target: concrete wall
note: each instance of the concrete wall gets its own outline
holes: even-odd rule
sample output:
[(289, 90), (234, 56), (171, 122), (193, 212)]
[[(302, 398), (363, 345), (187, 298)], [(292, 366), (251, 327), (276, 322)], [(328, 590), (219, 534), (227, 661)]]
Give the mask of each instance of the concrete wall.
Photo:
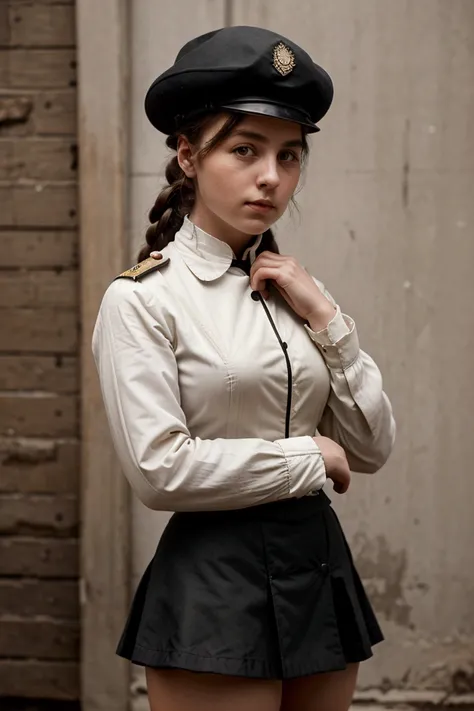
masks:
[[(152, 0), (134, 0), (132, 22), (132, 215), (130, 232), (133, 253), (142, 241), (148, 211), (159, 189), (164, 153), (162, 138), (147, 125), (142, 108), (144, 92), (155, 75), (169, 65), (181, 44), (194, 35), (227, 23), (261, 25), (281, 32), (306, 48), (333, 76), (336, 92), (334, 105), (312, 142), (312, 156), (299, 202), (302, 215), (284, 220), (278, 232), (283, 251), (291, 252), (325, 283), (358, 324), (363, 348), (372, 354), (381, 367), (396, 412), (399, 433), (396, 450), (385, 470), (375, 477), (356, 476), (350, 494), (336, 503), (360, 570), (382, 622), (387, 639), (360, 673), (360, 698), (383, 700), (438, 701), (474, 692), (474, 562), (472, 500), (474, 496), (472, 414), (474, 407), (474, 381), (470, 373), (474, 338), (473, 224), (474, 144), (471, 127), (474, 117), (474, 3), (470, 0), (331, 0), (299, 0), (297, 4), (278, 0), (176, 1), (165, 12)], [(152, 554), (166, 518), (134, 505), (134, 568), (136, 581)]]

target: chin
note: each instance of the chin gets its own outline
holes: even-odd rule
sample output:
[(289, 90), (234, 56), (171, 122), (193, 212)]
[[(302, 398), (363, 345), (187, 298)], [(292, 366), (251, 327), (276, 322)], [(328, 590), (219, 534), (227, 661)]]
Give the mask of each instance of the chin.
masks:
[(247, 219), (242, 227), (242, 231), (247, 234), (255, 235), (259, 235), (272, 227), (276, 220), (269, 220), (263, 216), (256, 215), (255, 217)]

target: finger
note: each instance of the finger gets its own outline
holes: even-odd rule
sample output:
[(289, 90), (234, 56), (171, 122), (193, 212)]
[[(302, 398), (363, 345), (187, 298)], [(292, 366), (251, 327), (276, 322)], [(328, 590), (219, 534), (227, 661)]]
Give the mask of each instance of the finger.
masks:
[(292, 258), (291, 256), (266, 250), (257, 256), (255, 261), (265, 259), (272, 261), (284, 261)]
[(252, 289), (259, 291), (263, 291), (266, 285), (265, 283), (267, 279), (277, 281), (278, 278), (282, 279), (281, 271), (281, 267), (258, 267), (252, 275), (251, 271), (250, 284)]
[(162, 256), (160, 252), (158, 251), (153, 251), (150, 253), (150, 257), (158, 260), (161, 259)]
[(257, 268), (262, 267), (274, 267), (279, 266), (281, 267), (287, 265), (294, 266), (291, 258), (276, 254), (268, 253), (263, 253), (256, 258), (252, 266)]

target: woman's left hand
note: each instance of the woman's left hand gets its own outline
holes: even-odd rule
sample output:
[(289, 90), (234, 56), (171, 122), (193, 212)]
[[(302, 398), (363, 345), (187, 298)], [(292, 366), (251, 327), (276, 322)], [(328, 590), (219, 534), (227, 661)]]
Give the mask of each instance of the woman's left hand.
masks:
[(325, 329), (337, 311), (332, 303), (325, 297), (309, 273), (298, 262), (294, 257), (277, 254), (266, 250), (257, 257), (251, 268), (250, 275), (250, 282), (251, 288), (262, 293), (263, 297), (268, 299), (267, 280), (275, 287), (297, 315), (309, 322), (311, 328), (315, 331)]

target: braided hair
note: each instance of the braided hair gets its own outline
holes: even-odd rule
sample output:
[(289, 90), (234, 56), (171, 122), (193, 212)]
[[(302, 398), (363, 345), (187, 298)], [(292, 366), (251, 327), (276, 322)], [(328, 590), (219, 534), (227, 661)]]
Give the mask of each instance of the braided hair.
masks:
[[(167, 183), (158, 195), (155, 202), (148, 215), (151, 224), (146, 231), (146, 243), (141, 249), (138, 255), (139, 262), (149, 257), (152, 251), (160, 251), (172, 241), (182, 225), (185, 216), (191, 212), (195, 201), (195, 188), (193, 180), (187, 177), (179, 164), (176, 154), (169, 161), (165, 170), (165, 176)], [(209, 114), (182, 128), (179, 132), (167, 137), (166, 142), (167, 147), (175, 151), (177, 150), (179, 135), (184, 135), (192, 145), (197, 143), (209, 121), (214, 116)], [(243, 119), (242, 115), (234, 113), (230, 115), (219, 131), (198, 151), (198, 157), (203, 158), (228, 137), (232, 131)], [(279, 249), (271, 229), (264, 233), (257, 252), (270, 251), (279, 254)], [(303, 155), (307, 155), (308, 149), (305, 136), (303, 134)]]

